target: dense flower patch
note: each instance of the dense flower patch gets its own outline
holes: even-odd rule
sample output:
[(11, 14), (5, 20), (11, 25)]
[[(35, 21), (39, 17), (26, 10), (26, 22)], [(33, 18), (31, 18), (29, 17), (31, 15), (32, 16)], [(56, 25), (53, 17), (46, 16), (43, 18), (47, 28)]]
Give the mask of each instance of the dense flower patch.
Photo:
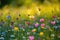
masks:
[[(28, 20), (26, 19), (20, 18), (20, 20), (17, 16), (16, 20), (11, 20), (11, 16), (9, 14), (7, 17), (6, 15), (6, 20), (5, 21), (2, 19), (0, 19), (1, 20), (0, 23), (0, 40), (60, 40), (60, 18), (54, 15), (53, 17), (52, 15), (52, 19), (47, 19), (43, 17), (45, 16), (41, 17), (33, 16), (29, 16)], [(19, 16), (20, 16), (20, 15), (19, 14)]]

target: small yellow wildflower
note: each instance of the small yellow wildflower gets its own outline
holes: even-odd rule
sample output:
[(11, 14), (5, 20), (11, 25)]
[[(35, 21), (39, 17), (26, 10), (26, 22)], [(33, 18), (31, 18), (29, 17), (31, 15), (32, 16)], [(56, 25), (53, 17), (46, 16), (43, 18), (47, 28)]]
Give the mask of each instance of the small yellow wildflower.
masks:
[(18, 27), (14, 27), (14, 30), (17, 31), (18, 31)]
[(42, 35), (45, 33), (41, 32), (39, 34), (40, 36), (44, 36)]

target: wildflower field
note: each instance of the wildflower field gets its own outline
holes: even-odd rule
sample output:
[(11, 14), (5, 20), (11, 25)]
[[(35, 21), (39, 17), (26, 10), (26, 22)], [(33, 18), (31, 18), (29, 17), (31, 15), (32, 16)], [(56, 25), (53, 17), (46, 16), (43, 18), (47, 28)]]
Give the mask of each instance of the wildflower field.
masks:
[(58, 3), (54, 4), (56, 3), (52, 4), (43, 4), (37, 5), (37, 3), (33, 3), (29, 6), (27, 6), (25, 5), (21, 7), (13, 7), (9, 5), (4, 6), (1, 10), (0, 8), (0, 40), (60, 40), (60, 5)]

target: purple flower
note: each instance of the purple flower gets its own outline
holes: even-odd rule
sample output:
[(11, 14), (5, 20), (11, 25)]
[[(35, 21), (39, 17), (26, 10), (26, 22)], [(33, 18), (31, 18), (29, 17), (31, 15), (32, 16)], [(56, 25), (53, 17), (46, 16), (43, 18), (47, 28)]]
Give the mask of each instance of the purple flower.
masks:
[(22, 24), (18, 24), (19, 27), (22, 27)]
[(13, 29), (15, 27), (13, 25), (9, 25), (11, 26), (9, 27)]
[(38, 27), (40, 25), (37, 23), (36, 22), (35, 27)]

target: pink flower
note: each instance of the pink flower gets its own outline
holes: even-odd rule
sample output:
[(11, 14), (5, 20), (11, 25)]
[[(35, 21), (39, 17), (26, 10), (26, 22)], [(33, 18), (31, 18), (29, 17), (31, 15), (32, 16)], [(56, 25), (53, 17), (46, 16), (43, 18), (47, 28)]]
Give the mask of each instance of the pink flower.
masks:
[(42, 18), (41, 17), (40, 22), (44, 22), (44, 18)]
[(37, 23), (36, 22), (35, 27), (38, 27), (40, 25)]
[(54, 25), (55, 25), (56, 22), (55, 21), (51, 21), (51, 24)]
[(29, 36), (29, 40), (34, 40), (34, 36)]
[(43, 23), (42, 22), (41, 27), (44, 27), (46, 25)]

